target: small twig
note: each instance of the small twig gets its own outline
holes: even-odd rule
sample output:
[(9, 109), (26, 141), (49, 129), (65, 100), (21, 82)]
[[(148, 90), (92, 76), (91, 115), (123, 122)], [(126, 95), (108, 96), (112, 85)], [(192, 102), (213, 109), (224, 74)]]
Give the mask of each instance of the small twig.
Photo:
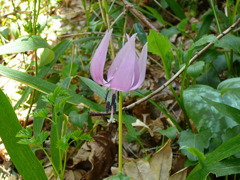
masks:
[[(150, 94), (135, 102), (123, 108), (124, 111), (131, 109), (137, 105), (138, 105), (143, 102), (146, 101), (162, 91), (164, 89), (176, 79), (187, 67), (185, 64), (175, 75), (160, 87)], [(202, 55), (207, 49), (214, 45), (214, 43), (209, 43), (201, 50), (194, 55), (190, 60), (188, 65), (190, 65), (195, 61), (196, 61), (198, 57)], [(217, 36), (218, 41), (220, 39), (227, 34), (233, 30), (240, 22), (240, 17), (238, 20), (227, 29), (223, 32)], [(94, 116), (100, 116), (109, 115), (109, 113), (103, 112), (94, 112), (90, 111), (89, 114), (89, 115)]]
[(144, 24), (149, 28), (154, 30), (154, 31), (158, 32), (158, 31), (148, 20), (141, 12), (134, 8), (134, 6), (132, 4), (125, 0), (121, 0), (127, 9), (129, 9), (129, 10), (138, 20)]

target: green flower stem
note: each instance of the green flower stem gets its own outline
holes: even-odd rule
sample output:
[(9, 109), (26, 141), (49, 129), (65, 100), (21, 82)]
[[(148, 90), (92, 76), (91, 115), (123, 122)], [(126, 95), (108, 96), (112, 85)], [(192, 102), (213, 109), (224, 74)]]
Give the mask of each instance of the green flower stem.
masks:
[(122, 145), (122, 137), (123, 139), (122, 135), (123, 131), (122, 130), (122, 123), (123, 125), (122, 118), (122, 93), (123, 92), (119, 91), (119, 112), (118, 116), (119, 114), (118, 123), (119, 136), (118, 140), (119, 138), (118, 151), (118, 172), (122, 172), (122, 154), (123, 150)]

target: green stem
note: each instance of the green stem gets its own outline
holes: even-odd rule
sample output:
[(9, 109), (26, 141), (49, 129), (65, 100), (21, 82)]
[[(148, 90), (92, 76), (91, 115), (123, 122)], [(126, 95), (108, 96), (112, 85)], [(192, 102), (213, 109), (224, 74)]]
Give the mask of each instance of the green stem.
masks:
[[(222, 32), (222, 29), (221, 29), (219, 21), (216, 10), (214, 5), (214, 1), (212, 0), (210, 0), (210, 3), (212, 7), (214, 13), (214, 17), (215, 17), (218, 29), (218, 31), (221, 35)], [(230, 72), (231, 73), (232, 71), (233, 63), (232, 61), (229, 57), (228, 53), (225, 52), (224, 55), (227, 63), (228, 69)]]
[(118, 140), (119, 138), (118, 151), (118, 172), (122, 172), (122, 151), (123, 153), (122, 144), (122, 139), (123, 141), (122, 132), (123, 132), (122, 129), (122, 123), (123, 125), (122, 118), (122, 93), (123, 92), (119, 91), (119, 112), (118, 116), (119, 114), (118, 124), (119, 136)]

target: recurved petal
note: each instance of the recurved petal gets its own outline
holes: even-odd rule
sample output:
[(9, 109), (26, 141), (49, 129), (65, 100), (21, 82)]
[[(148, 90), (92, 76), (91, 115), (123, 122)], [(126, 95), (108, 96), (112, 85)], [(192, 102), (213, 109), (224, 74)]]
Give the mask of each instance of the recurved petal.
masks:
[(108, 48), (108, 47), (112, 32), (112, 28), (111, 30), (107, 31), (98, 47), (95, 52), (93, 57), (91, 61), (90, 68), (90, 73), (93, 80), (98, 83), (102, 85), (106, 84), (106, 82), (103, 77), (104, 65), (105, 65)]
[(135, 79), (138, 75), (139, 77), (138, 82), (132, 85), (131, 89), (129, 90), (134, 90), (138, 88), (143, 82), (145, 78), (146, 72), (147, 55), (147, 51), (148, 51), (147, 47), (147, 43), (144, 45), (138, 60), (137, 63), (138, 63), (139, 71), (134, 71), (136, 72), (135, 75)]
[(135, 52), (135, 42), (136, 34), (134, 34), (130, 39), (128, 35), (127, 36), (128, 41), (125, 44), (120, 50), (117, 54), (108, 71), (107, 78), (108, 78), (108, 82), (109, 82), (113, 79), (114, 75), (118, 69), (120, 65), (124, 60), (128, 61), (128, 59), (126, 59), (128, 55), (125, 53), (127, 52), (132, 48)]
[(126, 92), (130, 90), (133, 82), (135, 68), (136, 62), (135, 42), (135, 36), (134, 36), (129, 39), (129, 40), (125, 45), (120, 51), (116, 58), (118, 57), (120, 59), (115, 59), (117, 63), (116, 64), (112, 64), (111, 67), (116, 71), (112, 74), (112, 78), (110, 82), (110, 88), (113, 89)]

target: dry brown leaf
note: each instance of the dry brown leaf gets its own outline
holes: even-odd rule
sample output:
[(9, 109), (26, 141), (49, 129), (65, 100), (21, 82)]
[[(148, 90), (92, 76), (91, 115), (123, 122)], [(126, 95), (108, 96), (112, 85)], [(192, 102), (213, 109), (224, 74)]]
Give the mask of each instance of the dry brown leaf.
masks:
[(150, 163), (146, 160), (145, 159), (133, 160), (128, 160), (124, 163), (123, 167), (123, 171), (130, 179), (135, 180), (168, 180), (169, 178), (169, 174), (171, 169), (172, 163), (172, 156), (171, 141), (169, 140), (164, 147), (163, 147), (158, 151), (154, 154), (150, 162)]
[(177, 172), (171, 176), (170, 176), (169, 180), (185, 180), (187, 175), (188, 168), (185, 168)]
[(88, 144), (91, 149), (91, 153), (89, 157), (89, 160), (92, 165), (92, 168), (90, 172), (86, 174), (86, 180), (100, 180), (107, 176), (109, 171), (110, 171), (110, 167), (111, 167), (115, 159), (115, 156), (117, 151), (116, 146), (112, 141), (109, 133), (105, 132), (102, 132), (94, 136), (95, 141), (88, 142)]
[(169, 173), (171, 169), (172, 163), (172, 155), (171, 142), (169, 139), (168, 141), (163, 148), (162, 146), (162, 148), (159, 151), (154, 154), (150, 162), (151, 170), (152, 168), (152, 173), (154, 174), (155, 180), (167, 180), (169, 177)]

